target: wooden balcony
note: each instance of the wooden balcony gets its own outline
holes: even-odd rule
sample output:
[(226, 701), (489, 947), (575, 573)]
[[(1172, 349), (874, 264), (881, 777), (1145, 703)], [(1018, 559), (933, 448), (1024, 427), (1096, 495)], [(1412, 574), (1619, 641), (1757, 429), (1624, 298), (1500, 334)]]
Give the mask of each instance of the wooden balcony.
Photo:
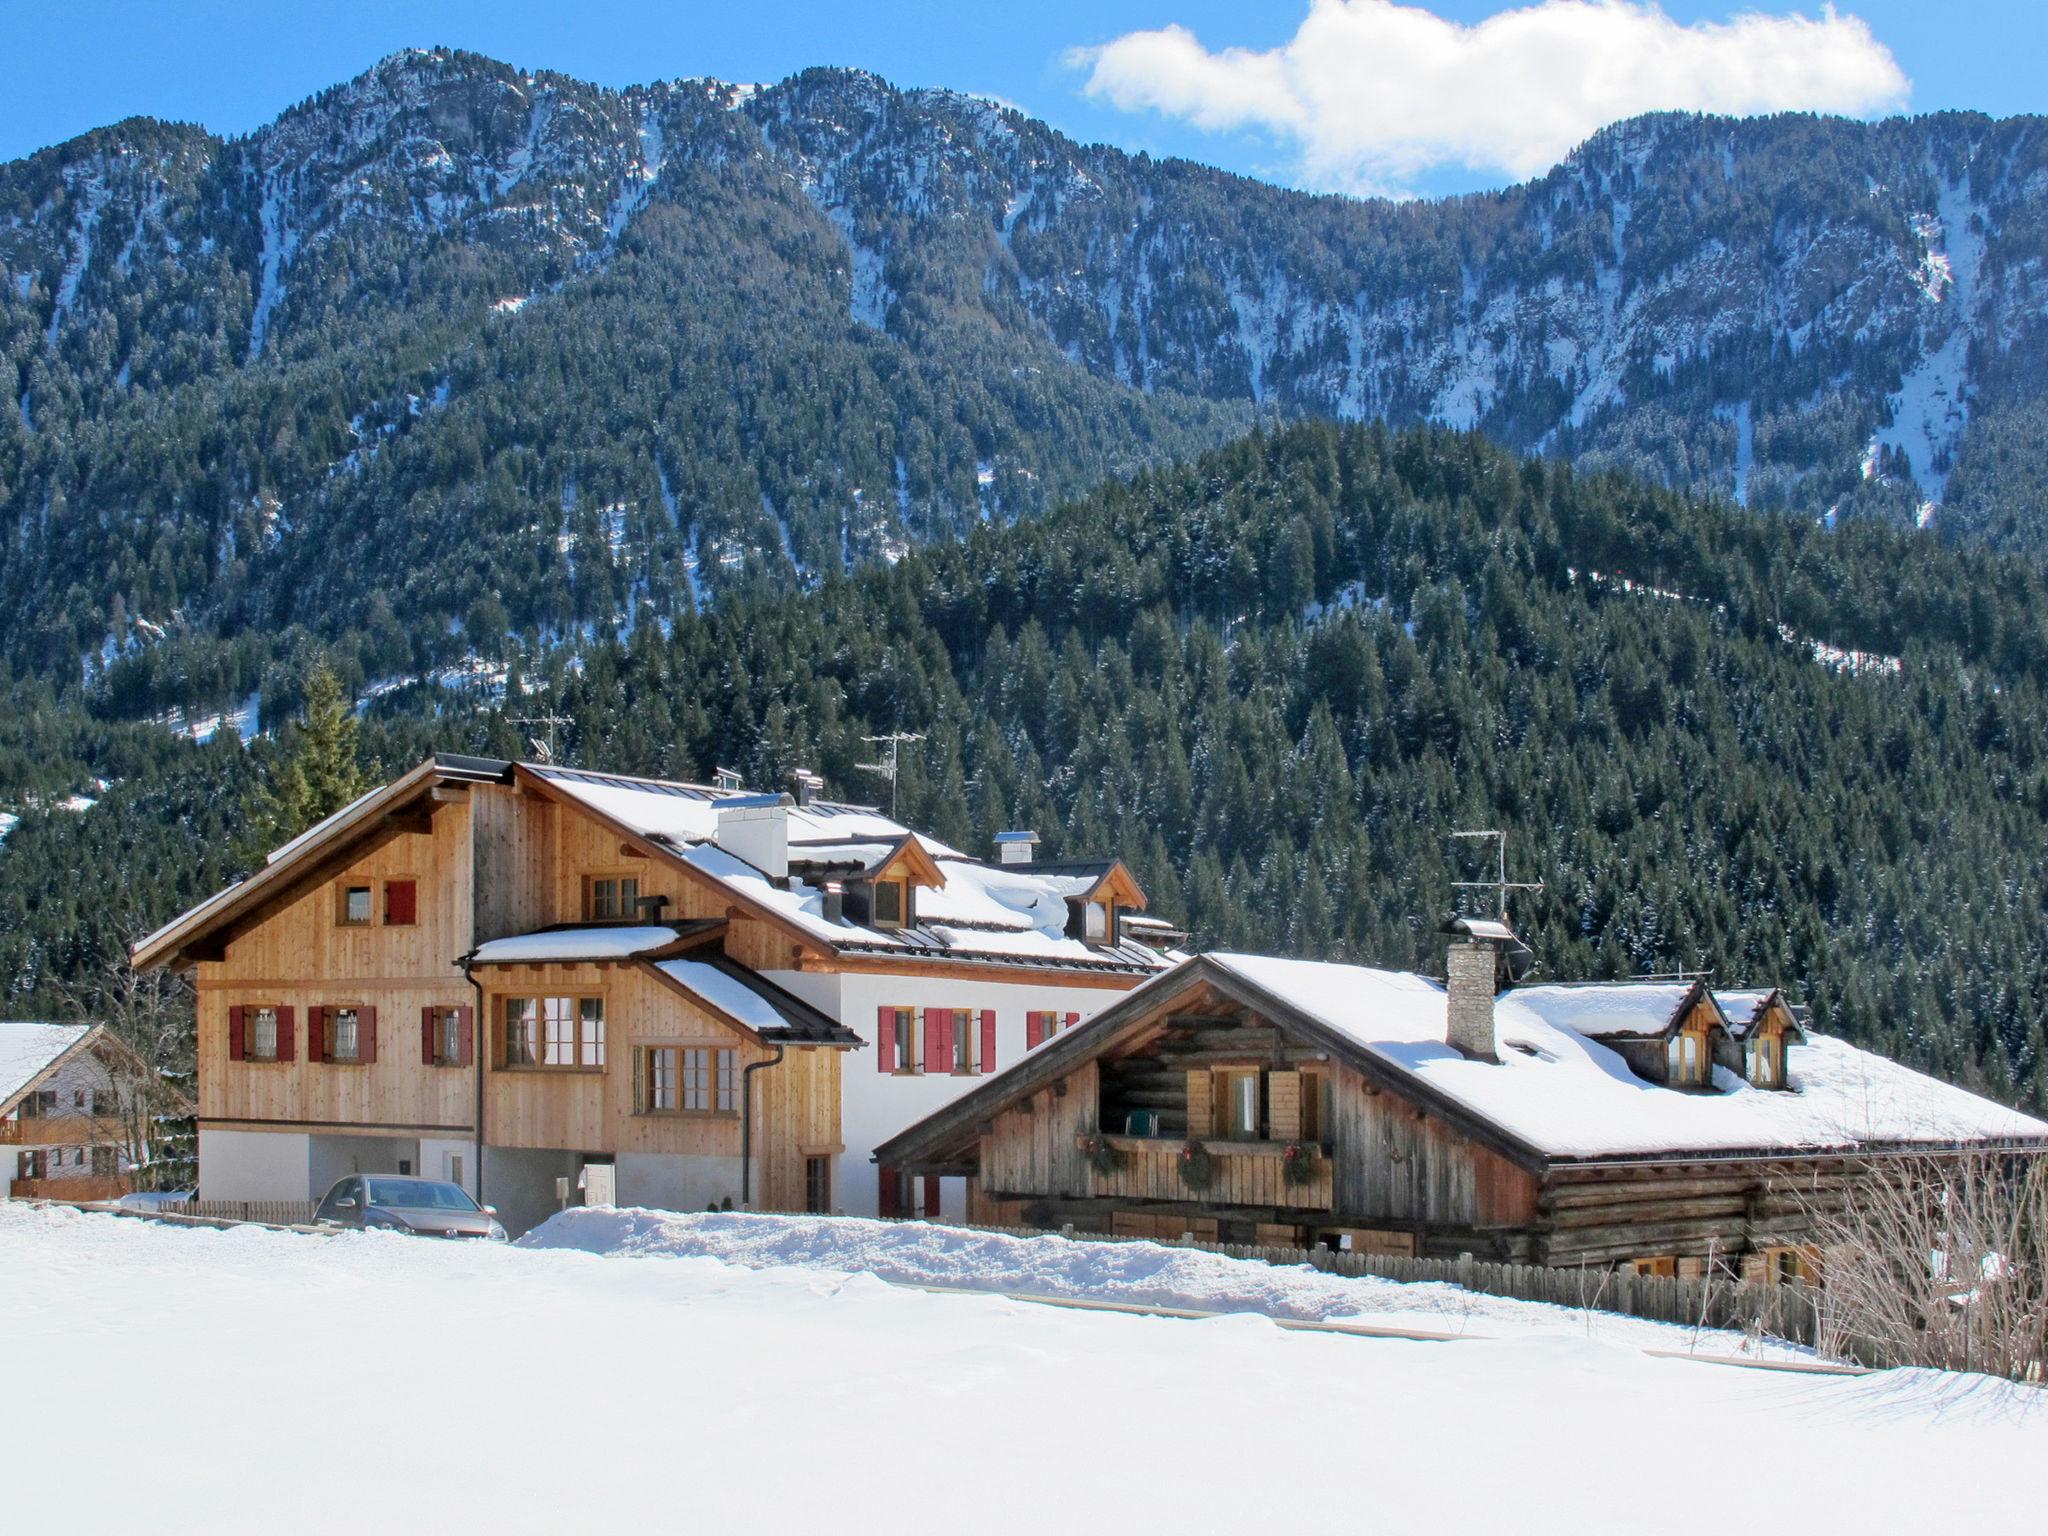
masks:
[(121, 1144), (126, 1138), (126, 1126), (118, 1119), (79, 1114), (0, 1119), (0, 1145), (35, 1147), (68, 1147)]
[(1309, 1176), (1305, 1182), (1288, 1183), (1285, 1165), (1286, 1143), (1258, 1141), (1207, 1140), (1200, 1143), (1210, 1154), (1215, 1177), (1206, 1189), (1192, 1189), (1181, 1174), (1181, 1152), (1186, 1143), (1176, 1139), (1110, 1136), (1103, 1139), (1120, 1154), (1117, 1168), (1107, 1173), (1090, 1168), (1090, 1194), (1096, 1197), (1308, 1210), (1329, 1210), (1333, 1196), (1333, 1162), (1326, 1149), (1310, 1148)]
[(9, 1196), (19, 1199), (43, 1199), (77, 1201), (99, 1201), (116, 1199), (130, 1190), (130, 1182), (126, 1177), (118, 1175), (82, 1175), (73, 1177), (34, 1179), (12, 1179), (9, 1186)]

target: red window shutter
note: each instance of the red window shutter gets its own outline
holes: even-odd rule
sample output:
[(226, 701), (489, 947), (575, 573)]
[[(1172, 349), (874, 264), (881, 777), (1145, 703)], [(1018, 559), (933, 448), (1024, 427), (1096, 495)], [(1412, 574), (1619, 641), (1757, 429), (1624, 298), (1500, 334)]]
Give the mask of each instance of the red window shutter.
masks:
[(1026, 1030), (1026, 1042), (1027, 1050), (1036, 1048), (1045, 1038), (1043, 1031), (1043, 1014), (1038, 1011), (1031, 1011), (1027, 1013)]
[(1068, 1012), (1065, 1016), (1065, 1027), (1070, 1029), (1076, 1026), (1080, 1019), (1080, 1015), (1076, 1012)]
[(937, 1217), (941, 1214), (940, 1197), (940, 1179), (936, 1176), (926, 1175), (923, 1179), (923, 1214), (927, 1217)]
[(885, 1074), (896, 1071), (895, 1050), (896, 1008), (884, 1006), (878, 1009), (877, 1036), (876, 1040), (878, 1070)]
[(997, 1048), (996, 1037), (996, 1012), (990, 1008), (981, 1012), (980, 1025), (980, 1056), (979, 1069), (982, 1074), (994, 1072)]
[(388, 925), (412, 925), (416, 923), (417, 903), (417, 882), (409, 879), (387, 881), (385, 885), (386, 905), (386, 915), (385, 920)]
[(376, 1033), (377, 1011), (374, 1006), (364, 1006), (359, 1011), (359, 1062), (366, 1064), (375, 1063), (377, 1056), (377, 1038)]
[(435, 1024), (437, 1010), (430, 1006), (421, 1008), (422, 1060), (423, 1065), (433, 1066), (437, 1064), (436, 1033)]
[(245, 1060), (245, 1009), (237, 1004), (228, 1008), (228, 1056), (231, 1061)]
[(927, 1073), (943, 1073), (951, 1070), (953, 1016), (950, 1010), (927, 1008), (924, 1012), (925, 1032), (924, 1068)]
[(901, 1215), (901, 1177), (896, 1168), (888, 1165), (878, 1165), (878, 1216), (887, 1219), (896, 1218)]
[(458, 1064), (464, 1066), (472, 1065), (474, 1061), (474, 1010), (472, 1006), (464, 1005), (457, 1009), (457, 1030)]
[(308, 1037), (306, 1059), (310, 1062), (324, 1062), (326, 1058), (325, 1010), (320, 1006), (308, 1008)]
[(288, 1006), (280, 1006), (277, 1011), (277, 1061), (288, 1062), (294, 1060), (294, 1024), (295, 1010)]

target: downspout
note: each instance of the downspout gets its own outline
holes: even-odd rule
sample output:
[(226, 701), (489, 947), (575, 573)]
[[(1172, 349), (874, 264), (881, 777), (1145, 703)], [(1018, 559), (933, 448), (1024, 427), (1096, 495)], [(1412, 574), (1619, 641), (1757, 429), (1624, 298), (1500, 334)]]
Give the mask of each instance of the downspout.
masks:
[(486, 1042), (488, 1027), (483, 988), (471, 969), (474, 950), (461, 957), (460, 963), (465, 978), (476, 994), (471, 1042), (475, 1071), (474, 1134), (475, 1199), (479, 1206), (485, 1205), (484, 1139), (485, 1135), (485, 1078)]
[(756, 1072), (781, 1064), (786, 1050), (781, 1042), (774, 1044), (774, 1055), (767, 1059), (750, 1063), (742, 1069), (742, 1138), (742, 1209), (751, 1209), (751, 1149), (753, 1116), (752, 1077)]

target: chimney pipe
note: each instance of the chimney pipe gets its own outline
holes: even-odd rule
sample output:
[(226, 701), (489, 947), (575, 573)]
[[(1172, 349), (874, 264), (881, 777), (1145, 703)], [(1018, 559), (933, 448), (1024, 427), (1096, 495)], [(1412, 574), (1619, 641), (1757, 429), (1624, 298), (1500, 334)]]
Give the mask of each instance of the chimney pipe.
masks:
[(787, 779), (790, 794), (797, 806), (802, 807), (810, 805), (816, 792), (823, 788), (823, 779), (805, 767), (795, 767), (788, 772)]
[(1005, 865), (1026, 865), (1035, 861), (1035, 849), (1040, 839), (1034, 831), (1002, 831), (994, 837), (999, 863)]
[(1448, 951), (1448, 1043), (1467, 1058), (1499, 1064), (1494, 1027), (1494, 1005), (1499, 983), (1500, 957), (1494, 941), (1476, 938), (1451, 944)]

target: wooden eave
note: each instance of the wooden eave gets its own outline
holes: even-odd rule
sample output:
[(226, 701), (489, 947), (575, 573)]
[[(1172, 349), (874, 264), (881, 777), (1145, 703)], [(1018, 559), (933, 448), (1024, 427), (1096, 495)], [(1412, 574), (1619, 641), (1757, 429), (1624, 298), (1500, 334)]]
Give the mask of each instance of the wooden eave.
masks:
[(1148, 903), (1146, 895), (1122, 859), (1118, 858), (1088, 894), (1088, 899), (1111, 902), (1118, 906), (1138, 911), (1146, 910)]
[(943, 887), (945, 880), (943, 871), (914, 834), (906, 834), (884, 858), (873, 866), (866, 878), (877, 880), (906, 878), (916, 885), (929, 888)]
[(783, 990), (760, 978), (760, 984), (798, 1009), (816, 1013), (821, 1023), (839, 1031), (844, 1039), (792, 1040), (787, 1042), (766, 1037), (661, 969), (650, 956), (634, 957), (631, 962), (663, 986), (698, 1009), (709, 1014), (750, 1043), (764, 1046), (783, 1043), (811, 1045), (829, 1049), (858, 1049), (864, 1044), (853, 1032)]
[(437, 760), (431, 757), (313, 833), (294, 851), (263, 865), (245, 880), (224, 889), (131, 947), (130, 964), (139, 970), (165, 964), (182, 971), (197, 961), (223, 958), (227, 945), (276, 909), (335, 877), (400, 835), (429, 832), (435, 811), (468, 797), (468, 783), (446, 775)]
[(687, 861), (675, 847), (644, 835), (618, 819), (559, 790), (552, 783), (523, 764), (513, 764), (515, 782), (532, 793), (600, 825), (642, 856), (661, 862), (742, 915), (772, 927), (808, 953), (827, 958), (837, 953), (832, 946), (778, 912), (752, 899), (742, 891)]

